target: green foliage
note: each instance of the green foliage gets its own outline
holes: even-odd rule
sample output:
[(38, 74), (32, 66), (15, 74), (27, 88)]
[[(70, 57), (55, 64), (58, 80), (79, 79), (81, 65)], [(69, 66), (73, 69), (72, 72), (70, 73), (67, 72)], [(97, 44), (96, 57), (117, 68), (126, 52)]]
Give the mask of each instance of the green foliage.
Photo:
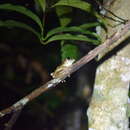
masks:
[[(77, 48), (70, 44), (64, 45), (65, 40), (66, 41), (69, 42), (75, 40), (80, 41), (84, 41), (88, 43), (93, 43), (91, 44), (98, 45), (100, 42), (100, 38), (97, 34), (92, 31), (87, 30), (94, 27), (95, 27), (99, 25), (99, 23), (93, 23), (83, 24), (78, 26), (74, 26), (68, 27), (68, 26), (72, 21), (72, 17), (70, 17), (70, 13), (71, 14), (73, 10), (72, 9), (73, 7), (79, 9), (80, 9), (91, 14), (95, 15), (96, 17), (100, 17), (94, 10), (90, 4), (84, 1), (80, 0), (60, 0), (51, 7), (56, 9), (56, 13), (59, 19), (60, 23), (60, 27), (55, 27), (57, 28), (52, 29), (46, 33), (46, 35), (43, 36), (43, 34), (45, 34), (44, 29), (44, 27), (47, 25), (42, 25), (45, 23), (43, 18), (43, 21), (34, 13), (30, 10), (25, 7), (17, 5), (7, 4), (1, 4), (0, 6), (0, 10), (5, 10), (14, 11), (22, 14), (30, 18), (40, 27), (40, 31), (39, 32), (29, 25), (26, 24), (18, 21), (12, 20), (0, 21), (0, 26), (7, 27), (17, 27), (25, 29), (32, 32), (34, 34), (35, 34), (42, 44), (46, 45), (47, 44), (56, 41), (60, 40), (62, 43), (61, 49), (62, 55), (62, 59), (63, 59), (69, 55), (71, 55), (70, 52), (68, 51), (68, 53), (67, 55), (67, 50), (72, 50), (73, 50), (73, 54), (72, 55), (76, 54), (75, 55), (76, 58), (76, 56)], [(45, 13), (46, 7), (46, 0), (35, 0), (35, 1), (42, 9), (43, 13)], [(76, 49), (75, 52), (74, 50), (74, 49)]]
[(10, 28), (13, 27), (17, 27), (25, 29), (32, 32), (40, 39), (41, 36), (39, 35), (41, 34), (36, 31), (31, 27), (24, 23), (13, 20), (9, 20), (3, 21), (0, 20), (0, 26), (2, 27), (6, 27)]
[(78, 32), (84, 34), (92, 36), (98, 39), (100, 38), (96, 33), (88, 31), (89, 30), (85, 30), (80, 27), (74, 26), (70, 26), (72, 27), (59, 27), (55, 28), (48, 32), (45, 39), (49, 38), (49, 37), (54, 35), (55, 34), (60, 33), (60, 34), (64, 32), (69, 32), (69, 33), (73, 32), (77, 32), (78, 34)]
[(66, 26), (70, 24), (72, 20), (72, 16), (71, 18), (70, 15), (72, 12), (72, 8), (71, 7), (61, 6), (63, 7), (60, 6), (58, 7), (56, 7), (56, 13), (59, 19), (61, 27), (62, 26)]
[(22, 6), (9, 4), (1, 4), (0, 7), (0, 9), (5, 10), (15, 11), (19, 13), (23, 14), (35, 21), (39, 26), (42, 31), (43, 29), (42, 23), (39, 17), (34, 13), (30, 10)]
[(102, 24), (105, 25), (106, 25), (106, 21), (103, 19), (105, 18), (103, 18), (93, 9), (92, 5), (87, 2), (80, 0), (59, 0), (57, 3), (52, 6), (52, 7), (65, 6), (77, 8), (89, 13), (97, 17)]
[(87, 12), (92, 13), (92, 6), (88, 3), (84, 1), (80, 0), (61, 0), (59, 1), (54, 5), (51, 7), (62, 6), (68, 6), (78, 8)]
[[(59, 33), (68, 32), (72, 33), (70, 32), (76, 32), (87, 35), (91, 35), (93, 37), (97, 39), (97, 41), (95, 41), (91, 40), (86, 37), (85, 37), (82, 35), (78, 36), (80, 35), (74, 35), (78, 38), (74, 38), (74, 37), (72, 34), (71, 36), (67, 35), (68, 38), (72, 38), (69, 40), (76, 40), (78, 39), (82, 41), (87, 41), (92, 43), (93, 44), (99, 44), (100, 39), (98, 35), (97, 37), (97, 34), (89, 31), (85, 29), (97, 26), (97, 23), (93, 23), (81, 25), (80, 27), (64, 27), (66, 26), (72, 21), (72, 17), (71, 19), (67, 14), (71, 12), (72, 12), (72, 7), (77, 8), (89, 13), (93, 14), (97, 17), (99, 18), (101, 17), (95, 12), (90, 4), (84, 1), (80, 0), (59, 0), (56, 4), (51, 7), (56, 7), (56, 11), (59, 18), (59, 19), (61, 26), (65, 26), (63, 27), (56, 28), (52, 30), (49, 32), (48, 33), (47, 37), (48, 37), (54, 33)], [(67, 44), (67, 48), (68, 49), (64, 49), (64, 47), (66, 48), (66, 45), (64, 45), (64, 41), (61, 41), (63, 46), (61, 46), (61, 48), (62, 62), (65, 58), (64, 57), (68, 58), (66, 57), (70, 55), (71, 55), (69, 51), (66, 50), (71, 50), (72, 48), (71, 43), (69, 47)], [(77, 50), (75, 47), (75, 52), (77, 52)], [(64, 38), (66, 38), (62, 35), (60, 35)], [(73, 50), (74, 52), (74, 47)], [(68, 55), (67, 53), (68, 51)], [(99, 26), (99, 23), (98, 24)]]
[(95, 27), (100, 25), (100, 23), (99, 22), (95, 22), (93, 23), (89, 23), (80, 25), (79, 27), (83, 29), (87, 29)]
[(44, 13), (46, 9), (46, 0), (35, 0), (35, 1), (41, 8)]
[(81, 35), (73, 35), (69, 33), (65, 33), (67, 34), (61, 34), (55, 35), (49, 38), (44, 44), (47, 44), (54, 41), (61, 40), (71, 40), (84, 41), (93, 43), (94, 45), (98, 45), (99, 43), (99, 41), (98, 40), (94, 40), (89, 38), (84, 35), (79, 34)]
[(77, 46), (73, 44), (65, 44), (62, 46), (61, 53), (62, 55), (61, 56), (63, 62), (66, 58), (77, 59), (79, 58), (79, 50)]
[[(72, 16), (69, 15), (71, 14), (73, 10), (72, 11), (72, 7), (64, 6), (57, 6), (56, 8), (56, 12), (60, 22), (61, 27), (53, 29), (52, 31), (48, 32), (47, 38), (48, 37), (50, 36), (48, 35), (53, 35), (53, 33), (57, 33), (62, 29), (66, 30), (62, 27), (64, 27), (68, 26), (71, 22), (72, 20)], [(73, 56), (69, 56), (72, 54), (67, 50), (70, 50), (71, 48), (71, 46), (68, 46), (66, 50), (66, 45), (64, 40), (62, 40), (61, 43), (61, 60), (63, 61), (67, 58), (69, 57), (72, 58), (76, 59), (77, 54), (78, 54), (78, 51), (76, 51), (76, 48), (73, 48), (73, 53), (74, 51), (77, 52), (75, 55), (75, 53), (73, 54), (72, 52)], [(60, 32), (60, 33), (64, 33), (62, 32), (64, 31)], [(69, 42), (71, 41), (66, 41)]]

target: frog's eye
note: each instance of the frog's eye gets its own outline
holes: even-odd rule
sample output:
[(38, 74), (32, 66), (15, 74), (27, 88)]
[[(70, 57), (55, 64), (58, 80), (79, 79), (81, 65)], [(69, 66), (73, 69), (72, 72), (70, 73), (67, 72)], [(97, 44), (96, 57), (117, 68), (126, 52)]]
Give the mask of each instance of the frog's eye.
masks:
[(66, 59), (64, 63), (64, 66), (68, 67), (72, 65), (74, 61), (74, 59)]

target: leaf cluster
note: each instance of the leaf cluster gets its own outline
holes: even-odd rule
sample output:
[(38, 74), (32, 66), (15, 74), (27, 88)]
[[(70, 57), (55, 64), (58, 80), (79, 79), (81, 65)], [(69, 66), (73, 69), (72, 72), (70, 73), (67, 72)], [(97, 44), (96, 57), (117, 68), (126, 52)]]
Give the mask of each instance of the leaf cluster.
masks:
[[(95, 33), (91, 31), (89, 31), (90, 28), (98, 26), (100, 24), (99, 22), (93, 23), (87, 23), (77, 26), (67, 26), (71, 23), (72, 19), (72, 18), (67, 16), (66, 14), (72, 13), (72, 9), (74, 8), (82, 10), (93, 15), (102, 21), (103, 21), (99, 14), (92, 8), (92, 5), (82, 0), (59, 0), (50, 7), (49, 6), (50, 11), (52, 9), (54, 9), (58, 17), (60, 22), (60, 26), (53, 29), (52, 29), (46, 33), (45, 34), (45, 29), (44, 29), (46, 25), (44, 25), (45, 21), (44, 17), (41, 21), (41, 19), (38, 15), (33, 12), (27, 8), (23, 6), (10, 4), (1, 4), (0, 6), (0, 10), (3, 10), (14, 11), (23, 15), (24, 15), (36, 23), (39, 28), (40, 31), (38, 31), (31, 26), (27, 24), (20, 21), (12, 20), (14, 19), (9, 19), (4, 21), (0, 20), (0, 26), (3, 27), (16, 27), (25, 29), (33, 33), (40, 41), (43, 45), (45, 45), (58, 40), (62, 42), (62, 48), (66, 41), (75, 41), (73, 40), (79, 41), (83, 41), (91, 43), (95, 45), (98, 45), (100, 42), (100, 37)], [(48, 9), (47, 2), (46, 0), (35, 0), (36, 4), (38, 4), (44, 15)], [(62, 49), (62, 51), (65, 50), (67, 49)], [(64, 57), (63, 60), (65, 57), (64, 55)]]

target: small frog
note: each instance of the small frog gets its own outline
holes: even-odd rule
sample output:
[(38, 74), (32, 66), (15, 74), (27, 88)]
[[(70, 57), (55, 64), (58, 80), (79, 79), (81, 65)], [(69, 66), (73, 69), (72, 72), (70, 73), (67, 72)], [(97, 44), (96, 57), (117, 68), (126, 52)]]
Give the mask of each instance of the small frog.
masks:
[(52, 77), (55, 78), (61, 78), (68, 70), (72, 65), (74, 63), (75, 59), (65, 59), (61, 65), (57, 67), (55, 71), (52, 73), (51, 74)]

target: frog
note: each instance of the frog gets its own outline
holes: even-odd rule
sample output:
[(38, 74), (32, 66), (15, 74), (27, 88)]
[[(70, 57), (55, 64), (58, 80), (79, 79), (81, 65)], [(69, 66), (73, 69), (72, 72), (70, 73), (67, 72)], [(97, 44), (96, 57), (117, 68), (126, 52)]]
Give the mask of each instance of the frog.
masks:
[(52, 77), (55, 78), (62, 78), (65, 73), (68, 72), (72, 65), (75, 61), (75, 59), (67, 59), (69, 58), (65, 59), (61, 65), (57, 67), (55, 71), (52, 73), (51, 74)]

